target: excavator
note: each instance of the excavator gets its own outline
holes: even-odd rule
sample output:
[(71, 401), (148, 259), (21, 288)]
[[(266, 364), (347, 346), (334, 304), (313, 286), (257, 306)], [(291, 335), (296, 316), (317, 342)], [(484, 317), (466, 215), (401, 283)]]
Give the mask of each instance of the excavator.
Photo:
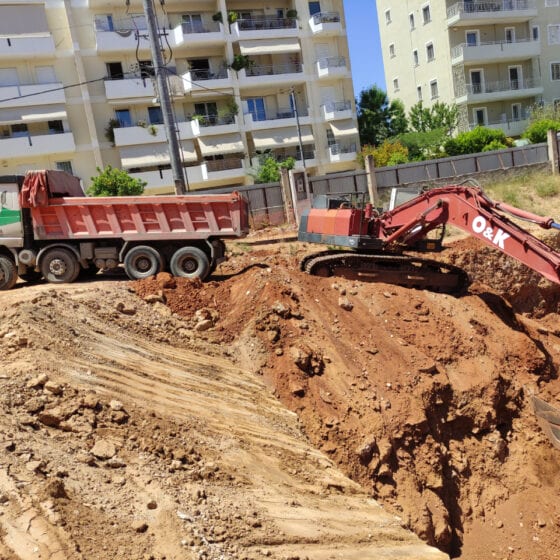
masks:
[(519, 209), (505, 203), (491, 200), (478, 185), (468, 182), (425, 190), (413, 198), (387, 211), (378, 209), (362, 195), (318, 195), (314, 200), (312, 208), (304, 212), (301, 218), (298, 235), (299, 241), (328, 245), (330, 249), (307, 255), (300, 264), (302, 271), (319, 276), (343, 276), (348, 278), (376, 281), (454, 294), (461, 293), (468, 285), (468, 275), (461, 269), (449, 264), (408, 254), (415, 253), (437, 252), (442, 250), (446, 225), (453, 225), (519, 261), (553, 282), (560, 284), (560, 253), (515, 223), (511, 218), (527, 221), (546, 229), (560, 229), (560, 224), (548, 217), (542, 217)]

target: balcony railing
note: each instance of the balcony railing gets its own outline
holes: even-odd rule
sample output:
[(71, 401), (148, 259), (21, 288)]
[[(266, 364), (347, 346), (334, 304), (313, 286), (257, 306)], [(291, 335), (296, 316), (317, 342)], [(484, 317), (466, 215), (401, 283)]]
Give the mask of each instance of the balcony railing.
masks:
[(252, 77), (270, 75), (275, 75), (295, 73), (302, 73), (303, 68), (301, 63), (291, 63), (287, 64), (278, 64), (258, 66), (252, 66), (246, 69), (246, 74), (248, 77)]
[(268, 30), (273, 29), (295, 29), (297, 26), (297, 20), (294, 18), (273, 18), (265, 16), (256, 16), (246, 19), (241, 19), (237, 20), (238, 28), (241, 31)]
[(182, 22), (182, 30), (183, 34), (215, 33), (220, 31), (220, 27), (218, 22), (211, 22), (207, 23), (197, 22)]
[(147, 31), (147, 25), (144, 17), (136, 18), (127, 17), (129, 18), (115, 19), (108, 20), (106, 19), (97, 19), (95, 22), (95, 27), (96, 31), (111, 31), (128, 36), (134, 31)]
[(336, 143), (329, 146), (329, 151), (332, 156), (343, 154), (349, 154), (357, 152), (357, 146), (355, 143), (345, 144)]
[(346, 66), (346, 61), (344, 57), (325, 57), (327, 58), (322, 58), (317, 61), (318, 66), (320, 70), (325, 70), (329, 68), (338, 68)]
[(517, 45), (533, 43), (539, 43), (531, 38), (526, 38), (524, 39), (517, 39), (514, 41), (501, 41), (479, 42), (475, 44), (466, 43), (462, 43), (453, 47), (451, 50), (451, 55), (452, 59), (460, 57), (470, 48), (493, 47), (499, 47), (499, 50), (505, 52), (509, 49), (513, 49)]
[(341, 21), (339, 12), (321, 12), (313, 15), (313, 23), (316, 25), (327, 23), (338, 23)]
[(529, 89), (540, 87), (542, 82), (540, 79), (534, 79), (528, 79), (505, 81), (491, 82), (480, 84), (466, 84), (466, 93), (474, 95), (481, 94), (485, 94), (497, 92), (504, 92)]
[(330, 113), (338, 112), (347, 111), (351, 110), (352, 106), (351, 101), (347, 100), (346, 101), (334, 102), (329, 102), (324, 105), (325, 111)]
[(476, 14), (489, 12), (512, 11), (523, 11), (535, 9), (535, 0), (503, 0), (501, 1), (485, 1), (459, 2), (449, 7), (447, 11), (447, 18), (449, 19), (464, 13), (469, 14)]
[(214, 172), (225, 171), (235, 169), (239, 169), (243, 168), (243, 160), (240, 158), (228, 158), (221, 160), (216, 160), (206, 161), (207, 172)]
[(191, 69), (190, 71), (191, 79), (195, 81), (199, 81), (220, 79), (224, 79), (228, 78), (228, 73), (226, 68), (223, 68), (218, 70), (202, 69), (204, 70), (196, 69)]
[(235, 123), (235, 116), (233, 115), (224, 116), (212, 115), (199, 115), (194, 117), (199, 123), (200, 127), (207, 127), (225, 125), (229, 125)]

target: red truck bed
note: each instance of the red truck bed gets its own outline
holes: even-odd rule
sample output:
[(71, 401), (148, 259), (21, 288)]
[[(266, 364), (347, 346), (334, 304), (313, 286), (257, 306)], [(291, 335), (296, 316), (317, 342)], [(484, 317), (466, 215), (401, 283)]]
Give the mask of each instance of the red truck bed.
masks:
[(50, 198), (47, 206), (38, 206), (30, 208), (33, 224), (35, 239), (39, 240), (62, 239), (81, 239), (120, 238), (127, 241), (161, 239), (163, 234), (166, 239), (204, 239), (214, 236), (222, 238), (243, 236), (249, 231), (247, 202), (238, 192), (228, 194), (204, 195), (118, 197), (74, 197)]

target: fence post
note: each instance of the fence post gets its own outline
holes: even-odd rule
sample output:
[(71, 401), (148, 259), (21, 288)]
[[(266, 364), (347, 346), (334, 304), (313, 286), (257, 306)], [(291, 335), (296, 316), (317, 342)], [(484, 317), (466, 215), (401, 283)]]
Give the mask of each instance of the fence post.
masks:
[(556, 130), (548, 130), (547, 135), (548, 153), (552, 168), (553, 175), (558, 175), (560, 172), (559, 162), (559, 158), (558, 139)]
[(289, 173), (287, 168), (281, 166), (280, 171), (281, 176), (280, 178), (281, 190), (285, 213), (286, 219), (288, 224), (293, 224), (295, 220), (295, 216), (294, 212), (295, 202), (292, 198), (292, 194), (290, 184)]
[(370, 154), (365, 157), (365, 164), (367, 184), (369, 196), (371, 204), (375, 206), (379, 201), (377, 188), (377, 184), (375, 172), (375, 168), (373, 155)]

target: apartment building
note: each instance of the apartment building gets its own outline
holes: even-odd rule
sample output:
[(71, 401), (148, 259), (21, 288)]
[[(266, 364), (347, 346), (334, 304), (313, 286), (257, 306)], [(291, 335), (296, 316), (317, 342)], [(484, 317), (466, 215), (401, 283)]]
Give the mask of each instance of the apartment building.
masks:
[[(254, 183), (252, 172), (262, 156), (269, 153), (280, 161), (292, 155), (296, 160), (296, 167), (314, 175), (354, 169), (359, 143), (342, 0), (278, 0), (273, 3), (253, 0), (169, 0), (154, 3), (158, 24), (188, 190)], [(167, 140), (152, 62), (146, 21), (141, 0), (47, 0), (35, 3), (14, 0), (0, 3), (0, 166), (4, 175), (39, 168), (58, 168), (73, 172), (88, 186), (97, 168), (111, 164), (147, 181), (147, 193), (170, 193), (174, 188)]]
[(459, 109), (459, 127), (462, 132), (480, 125), (503, 130), (508, 136), (516, 137), (527, 128), (528, 110), (537, 103), (560, 103), (560, 0), (497, 0), (489, 1), (471, 0), (460, 2), (452, 0), (377, 0), (377, 6), (387, 91), (389, 99), (402, 99), (407, 110), (421, 99), (427, 107), (439, 100), (448, 103), (456, 103)]

